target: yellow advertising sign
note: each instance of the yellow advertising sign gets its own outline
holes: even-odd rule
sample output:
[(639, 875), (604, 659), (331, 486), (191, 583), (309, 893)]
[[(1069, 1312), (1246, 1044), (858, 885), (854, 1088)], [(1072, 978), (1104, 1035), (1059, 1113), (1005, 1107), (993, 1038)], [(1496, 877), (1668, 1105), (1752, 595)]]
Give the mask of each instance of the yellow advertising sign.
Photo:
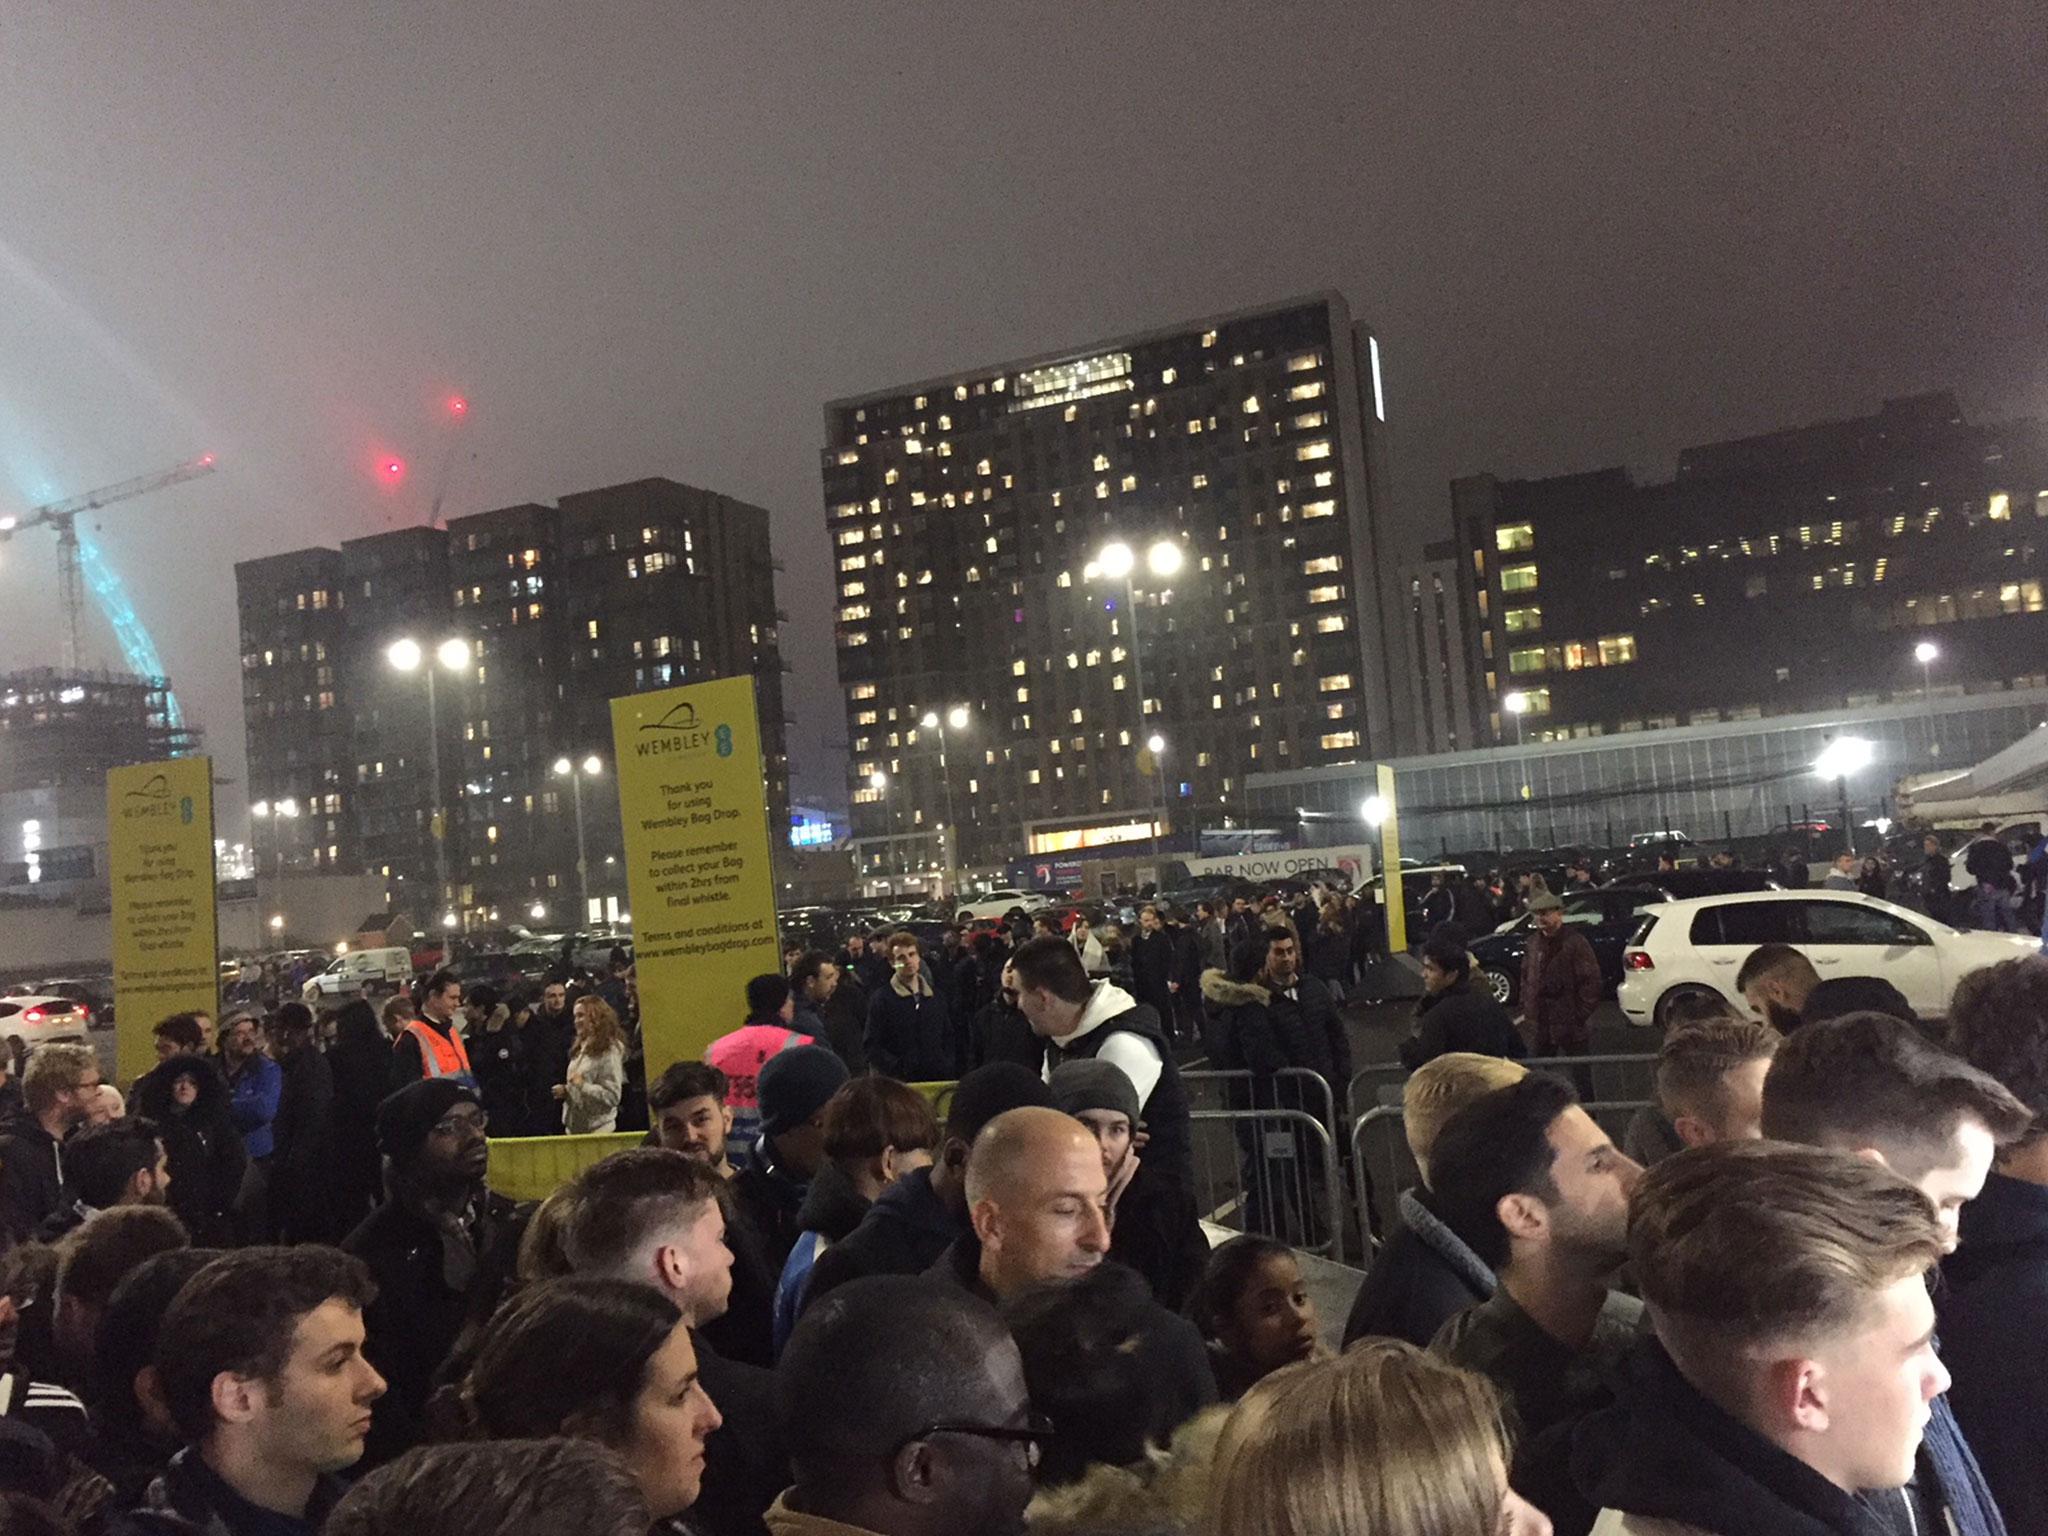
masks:
[(1405, 883), (1402, 877), (1398, 805), (1394, 770), (1385, 763), (1377, 767), (1377, 792), (1384, 805), (1381, 835), (1384, 878), (1382, 884), (1390, 955), (1399, 955), (1409, 947), (1406, 923)]
[(151, 1029), (172, 1012), (218, 1010), (218, 946), (211, 759), (197, 756), (116, 768), (108, 773), (109, 864), (117, 1031), (117, 1077), (127, 1083), (155, 1064)]
[(753, 679), (738, 677), (615, 698), (611, 702), (619, 795), (634, 933), (634, 951), (649, 1082), (677, 1060), (700, 1059), (707, 1044), (736, 1026), (745, 1013), (744, 987), (749, 978), (780, 970), (771, 839)]

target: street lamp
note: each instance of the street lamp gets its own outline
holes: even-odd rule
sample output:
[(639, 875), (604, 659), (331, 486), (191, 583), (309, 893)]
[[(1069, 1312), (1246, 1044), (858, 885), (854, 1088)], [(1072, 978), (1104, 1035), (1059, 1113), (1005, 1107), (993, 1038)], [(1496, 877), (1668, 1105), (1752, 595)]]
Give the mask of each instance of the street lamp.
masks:
[(1848, 786), (1850, 776), (1870, 766), (1875, 757), (1875, 746), (1869, 739), (1843, 734), (1826, 743), (1812, 766), (1816, 776), (1825, 780), (1835, 780), (1839, 786), (1841, 816), (1846, 850), (1853, 854), (1855, 847)]
[(1932, 641), (1923, 639), (1915, 645), (1913, 654), (1923, 673), (1923, 704), (1927, 717), (1927, 726), (1930, 744), (1930, 756), (1940, 757), (1940, 743), (1936, 735), (1931, 696), (1931, 666), (1940, 657), (1940, 648)]
[(250, 805), (250, 815), (254, 821), (271, 821), (273, 850), (277, 880), (281, 883), (284, 871), (284, 829), (275, 823), (284, 820), (296, 819), (301, 812), (296, 798), (286, 797), (275, 801), (257, 800)]
[(279, 913), (271, 916), (269, 920), (269, 928), (274, 933), (281, 933), (285, 926), (285, 918), (283, 914)]
[(869, 774), (869, 786), (877, 792), (885, 791), (889, 779), (886, 772), (878, 769)]
[[(442, 787), (438, 735), (438, 717), (434, 667), (424, 665), (425, 654), (418, 640), (403, 636), (386, 647), (386, 662), (400, 673), (425, 672), (429, 715), (430, 832), (435, 852), (436, 904), (446, 901), (449, 893), (446, 872), (445, 828), (442, 807)], [(468, 641), (452, 636), (436, 645), (435, 658), (439, 668), (458, 673), (468, 666), (472, 653)]]
[(947, 821), (945, 845), (947, 854), (946, 887), (948, 899), (958, 901), (958, 857), (959, 835), (947, 758), (946, 731), (949, 726), (956, 731), (967, 727), (973, 717), (965, 704), (956, 704), (946, 709), (943, 718), (937, 710), (926, 710), (920, 721), (922, 728), (936, 732), (939, 750), (939, 771), (945, 799)]
[(578, 764), (566, 756), (557, 759), (552, 770), (557, 776), (568, 777), (572, 785), (577, 854), (576, 864), (581, 921), (588, 921), (590, 904), (587, 883), (587, 869), (581, 788), (583, 778), (599, 776), (603, 763), (595, 754), (590, 754)]
[[(1133, 679), (1137, 696), (1138, 726), (1141, 731), (1145, 724), (1146, 702), (1141, 646), (1133, 580), (1138, 556), (1127, 542), (1117, 540), (1103, 546), (1084, 569), (1084, 579), (1104, 578), (1122, 583), (1124, 591), (1124, 613), (1128, 620)], [(1185, 552), (1179, 542), (1163, 538), (1154, 541), (1145, 552), (1145, 566), (1154, 577), (1164, 580), (1176, 575), (1185, 565)], [(1156, 786), (1160, 801), (1157, 826), (1164, 831), (1169, 818), (1169, 807), (1166, 800), (1163, 771), (1156, 774)], [(1151, 848), (1156, 855), (1161, 844), (1155, 831)], [(1163, 738), (1153, 737), (1164, 750)], [(1159, 766), (1155, 749), (1155, 770)]]
[(1503, 707), (1515, 723), (1515, 743), (1518, 755), (1516, 770), (1518, 777), (1522, 779), (1520, 796), (1525, 806), (1525, 837), (1530, 843), (1534, 843), (1533, 804), (1526, 780), (1527, 764), (1519, 756), (1523, 748), (1523, 717), (1529, 710), (1531, 702), (1528, 693), (1519, 690), (1508, 693), (1502, 700)]
[(1361, 819), (1369, 826), (1377, 829), (1383, 824), (1388, 813), (1388, 804), (1383, 796), (1375, 794), (1362, 801), (1360, 808)]
[(1522, 747), (1522, 717), (1529, 709), (1529, 699), (1527, 693), (1520, 691), (1514, 691), (1507, 694), (1502, 701), (1504, 710), (1510, 715), (1514, 722), (1517, 748)]

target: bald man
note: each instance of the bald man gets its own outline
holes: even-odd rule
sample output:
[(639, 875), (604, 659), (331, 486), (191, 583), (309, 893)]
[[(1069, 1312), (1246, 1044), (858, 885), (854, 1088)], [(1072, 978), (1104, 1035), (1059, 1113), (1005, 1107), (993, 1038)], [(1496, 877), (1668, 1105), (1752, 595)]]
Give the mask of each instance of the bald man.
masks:
[(777, 1390), (795, 1481), (764, 1517), (771, 1536), (811, 1536), (822, 1532), (871, 1533), (875, 1536), (1018, 1536), (1031, 1493), (1042, 1425), (1031, 1411), (1020, 1353), (1005, 1326), (985, 1303), (956, 1289), (909, 1276), (872, 1276), (845, 1282), (807, 1308), (788, 1342), (777, 1372)]
[(1087, 1126), (1074, 1117), (1046, 1106), (1025, 1106), (1000, 1114), (986, 1125), (972, 1144), (965, 1173), (970, 1231), (958, 1238), (932, 1270), (996, 1304), (1030, 1287), (1078, 1279), (1104, 1260), (1110, 1246), (1111, 1206), (1099, 1145)]

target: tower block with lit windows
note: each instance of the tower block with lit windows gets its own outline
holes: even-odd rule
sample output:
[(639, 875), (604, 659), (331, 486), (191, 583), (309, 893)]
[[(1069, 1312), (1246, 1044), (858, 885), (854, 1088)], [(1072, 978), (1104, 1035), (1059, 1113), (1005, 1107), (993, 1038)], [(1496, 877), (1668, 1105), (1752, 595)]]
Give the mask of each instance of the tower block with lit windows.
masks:
[(1119, 845), (1192, 849), (1199, 829), (1239, 820), (1248, 773), (1370, 759), (1401, 739), (1406, 696), (1390, 697), (1386, 668), (1396, 646), (1394, 565), (1380, 557), (1387, 385), (1378, 341), (1336, 294), (1323, 294), (876, 391), (827, 405), (822, 459), (827, 531), (838, 584), (836, 655), (847, 715), (854, 839), (862, 879), (930, 890), (953, 868), (989, 868), (1023, 856)]
[(729, 675), (755, 678), (773, 825), (787, 824), (788, 783), (777, 612), (767, 510), (669, 480), (650, 479), (507, 508), (236, 565), (251, 803), (268, 811), (251, 822), (259, 868), (382, 873), (392, 904), (424, 924), (449, 911), (464, 928), (516, 922), (562, 928), (609, 921), (627, 904), (607, 700), (633, 692)]

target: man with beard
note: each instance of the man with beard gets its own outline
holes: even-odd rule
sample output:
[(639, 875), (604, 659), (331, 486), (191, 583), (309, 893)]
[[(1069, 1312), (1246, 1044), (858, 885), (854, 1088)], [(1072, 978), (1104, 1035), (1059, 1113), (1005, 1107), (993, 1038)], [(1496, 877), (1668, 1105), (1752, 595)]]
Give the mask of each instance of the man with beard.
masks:
[(1643, 1304), (1609, 1285), (1626, 1254), (1628, 1199), (1641, 1174), (1581, 1107), (1565, 1081), (1533, 1072), (1519, 1082), (1485, 1095), (1457, 1113), (1441, 1131), (1431, 1153), (1431, 1185), (1446, 1220), (1497, 1273), (1493, 1297), (1449, 1320), (1434, 1338), (1431, 1352), (1492, 1379), (1521, 1440), (1531, 1440), (1553, 1426), (1610, 1404), (1608, 1380), (1642, 1328)]
[(1771, 941), (1754, 948), (1738, 970), (1735, 985), (1756, 1016), (1786, 1035), (1804, 1026), (1858, 1012), (1878, 1012), (1912, 1023), (1916, 1015), (1894, 984), (1877, 976), (1842, 976), (1823, 981), (1812, 961), (1792, 945)]

